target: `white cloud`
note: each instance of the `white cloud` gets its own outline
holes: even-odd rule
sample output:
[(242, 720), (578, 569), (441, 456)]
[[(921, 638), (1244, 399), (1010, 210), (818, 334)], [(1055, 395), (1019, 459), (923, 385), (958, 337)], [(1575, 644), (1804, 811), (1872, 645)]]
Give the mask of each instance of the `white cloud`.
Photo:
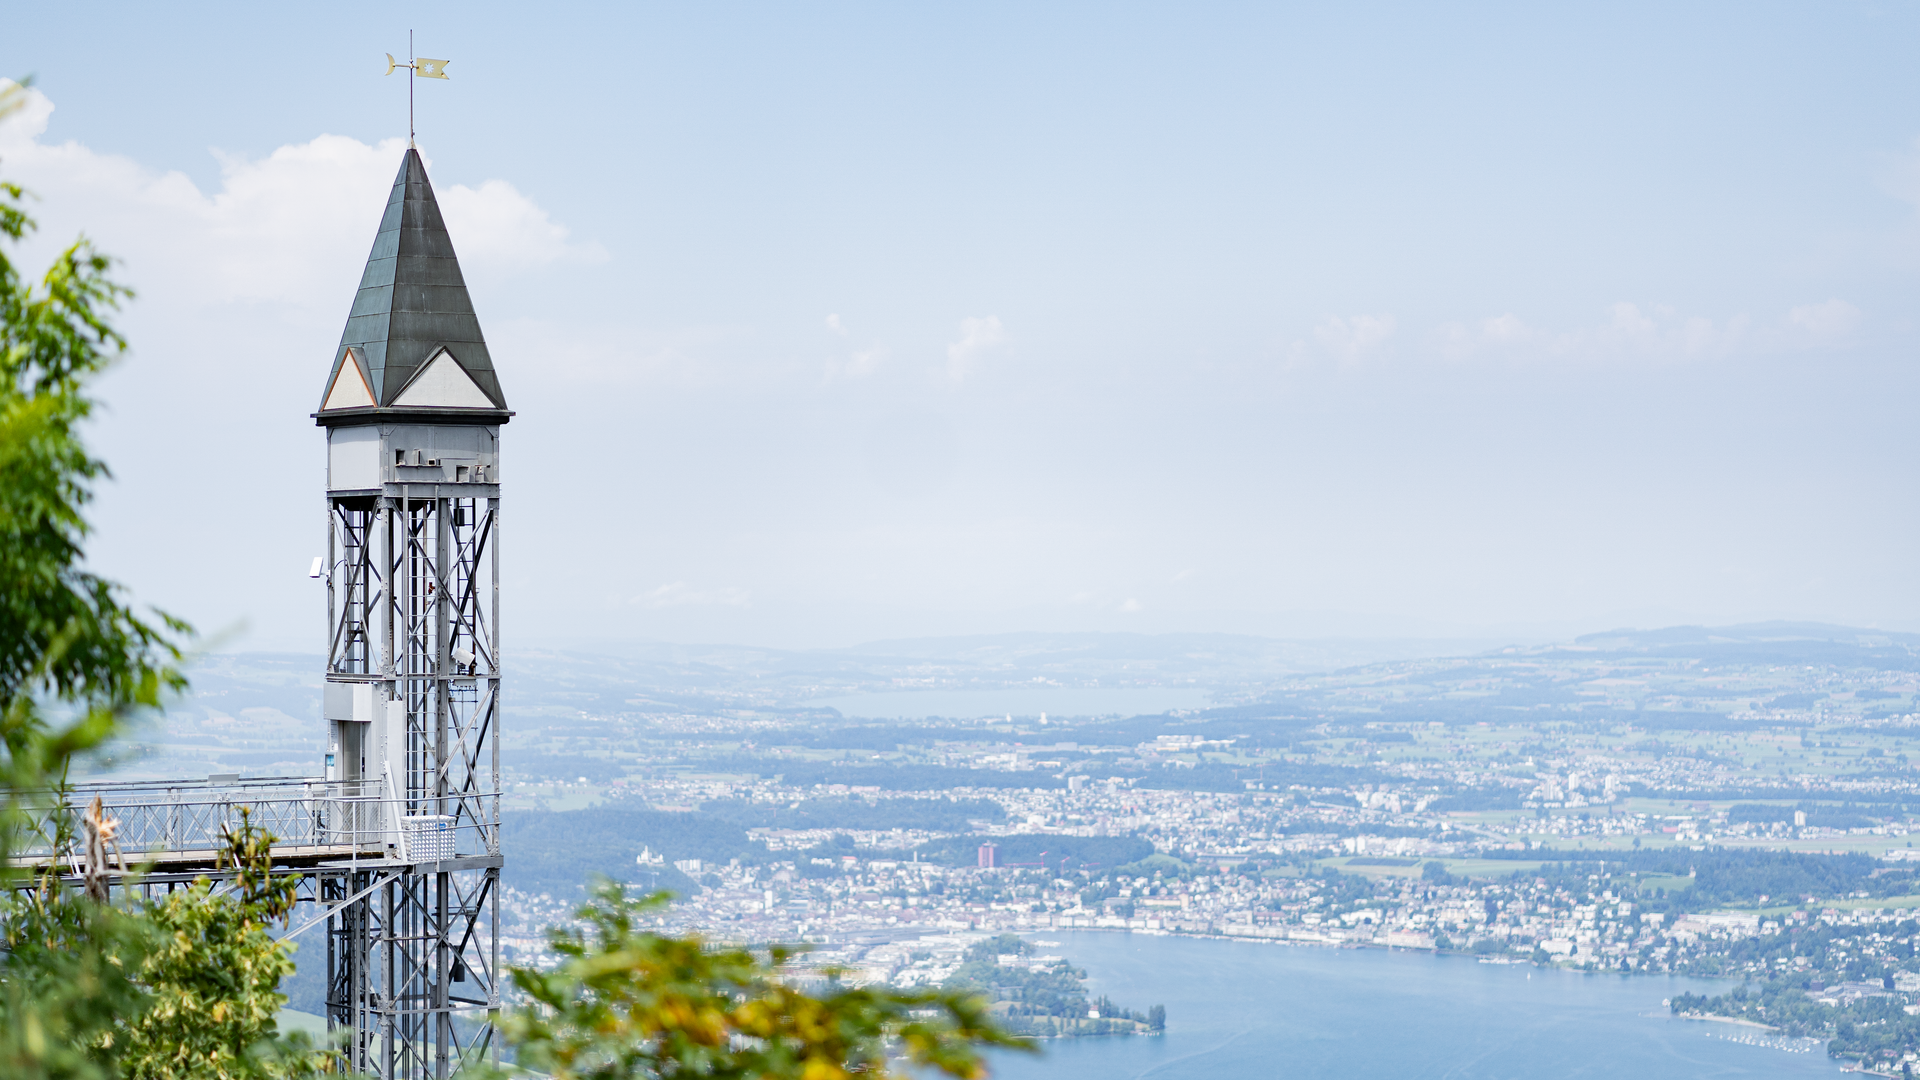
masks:
[(631, 598), (630, 604), (655, 609), (689, 606), (720, 606), (744, 608), (750, 606), (750, 593), (746, 589), (730, 587), (708, 590), (697, 589), (680, 580), (662, 585), (651, 591)]
[(1393, 335), (1397, 324), (1395, 317), (1389, 314), (1378, 315), (1332, 316), (1315, 328), (1314, 335), (1326, 349), (1344, 361), (1352, 361), (1375, 349)]
[[(321, 135), (304, 143), (282, 146), (259, 160), (220, 154), (220, 189), (207, 194), (181, 172), (160, 172), (120, 156), (100, 153), (73, 141), (53, 145), (42, 140), (55, 105), (40, 91), (29, 91), (25, 109), (0, 123), (0, 164), (9, 178), (37, 192), (44, 240), (64, 244), (84, 227), (101, 248), (125, 260), (127, 278), (150, 297), (174, 304), (271, 303), (335, 311), (344, 303), (339, 282), (354, 280), (372, 242), (377, 209), (391, 183), (405, 145), (398, 138), (371, 145), (343, 136)], [(476, 188), (455, 184), (436, 189), (467, 272), (508, 273), (561, 260), (605, 259), (598, 244), (572, 242), (566, 229), (505, 180), (487, 180)]]
[(824, 323), (827, 329), (831, 332), (844, 337), (848, 333), (837, 313), (831, 313), (826, 316)]
[(461, 258), (500, 269), (518, 269), (564, 261), (603, 262), (609, 256), (598, 243), (572, 243), (569, 228), (552, 221), (548, 213), (504, 180), (491, 179), (474, 188), (456, 184), (436, 194), (451, 233), (457, 238), (457, 250)]
[(1500, 316), (1487, 319), (1482, 323), (1482, 333), (1487, 340), (1501, 343), (1524, 341), (1531, 338), (1533, 332), (1513, 314), (1509, 313)]
[[(1426, 336), (1426, 346), (1441, 357), (1594, 363), (1633, 361), (1669, 362), (1768, 354), (1838, 343), (1855, 334), (1864, 318), (1858, 306), (1837, 298), (1818, 303), (1796, 306), (1769, 319), (1756, 320), (1742, 313), (1723, 318), (1684, 314), (1672, 306), (1623, 300), (1607, 305), (1596, 320), (1559, 331), (1532, 326), (1513, 313), (1472, 320), (1447, 321), (1433, 328)], [(1353, 319), (1334, 318), (1318, 327), (1316, 334), (1327, 348), (1348, 359), (1360, 354), (1391, 331)]]
[(1129, 598), (1118, 607), (1117, 611), (1121, 613), (1136, 613), (1142, 610), (1142, 606), (1138, 600), (1134, 598)]
[(1624, 354), (1657, 359), (1690, 359), (1729, 355), (1749, 345), (1750, 319), (1740, 314), (1719, 322), (1703, 316), (1683, 316), (1667, 305), (1654, 305), (1649, 311), (1630, 301), (1619, 301), (1609, 307), (1607, 323), (1598, 328), (1561, 335), (1553, 345), (1558, 354), (1589, 355), (1602, 360), (1618, 359)]
[(1609, 329), (1624, 339), (1640, 341), (1651, 340), (1657, 333), (1658, 327), (1654, 320), (1642, 312), (1636, 303), (1621, 301), (1610, 306)]
[(1509, 313), (1484, 319), (1474, 326), (1458, 322), (1447, 323), (1437, 328), (1430, 336), (1442, 354), (1450, 358), (1459, 358), (1472, 355), (1490, 347), (1511, 347), (1532, 342), (1535, 332), (1516, 316)]
[(1863, 315), (1858, 307), (1837, 297), (1820, 303), (1795, 306), (1776, 318), (1757, 322), (1742, 313), (1722, 319), (1682, 314), (1670, 305), (1619, 301), (1607, 306), (1598, 322), (1557, 332), (1541, 331), (1511, 313), (1474, 322), (1447, 322), (1435, 328), (1427, 337), (1433, 349), (1448, 359), (1505, 352), (1518, 357), (1605, 363), (1625, 360), (1672, 361), (1766, 354), (1844, 340), (1858, 329)]
[(1818, 338), (1835, 338), (1844, 336), (1851, 332), (1859, 322), (1861, 315), (1860, 309), (1846, 301), (1835, 298), (1823, 303), (1797, 306), (1790, 310), (1788, 320), (1791, 325), (1798, 327)]
[(888, 358), (889, 352), (884, 346), (876, 343), (867, 349), (848, 354), (844, 361), (828, 361), (826, 375), (829, 380), (836, 378), (859, 378), (871, 374)]
[(948, 376), (957, 382), (965, 378), (972, 370), (978, 355), (1003, 344), (1006, 339), (1004, 329), (998, 316), (983, 316), (962, 319), (960, 340), (950, 343), (947, 348)]
[(1430, 337), (1438, 351), (1451, 358), (1485, 354), (1574, 361), (1615, 362), (1625, 359), (1674, 360), (1728, 355), (1764, 346), (1766, 335), (1754, 335), (1748, 317), (1739, 314), (1720, 322), (1703, 316), (1684, 316), (1668, 305), (1645, 306), (1625, 299), (1607, 306), (1599, 322), (1558, 332), (1539, 331), (1511, 313), (1480, 320), (1477, 324), (1449, 323), (1437, 328)]

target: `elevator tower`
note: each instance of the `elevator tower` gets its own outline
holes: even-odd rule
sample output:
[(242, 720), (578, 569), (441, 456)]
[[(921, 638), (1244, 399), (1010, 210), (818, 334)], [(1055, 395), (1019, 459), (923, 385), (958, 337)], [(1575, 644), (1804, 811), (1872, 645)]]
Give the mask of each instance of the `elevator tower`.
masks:
[(386, 1079), (449, 1077), (463, 1061), (494, 1053), (492, 1017), (498, 1008), (500, 654), (499, 650), (500, 430), (511, 417), (421, 157), (410, 147), (399, 167), (314, 419), (327, 438), (326, 555), (328, 630), (323, 710), (327, 732), (324, 798), (316, 807), (316, 829), (331, 850), (352, 852), (314, 875), (326, 919), (327, 1011), (330, 1028), (348, 1033), (349, 1066)]

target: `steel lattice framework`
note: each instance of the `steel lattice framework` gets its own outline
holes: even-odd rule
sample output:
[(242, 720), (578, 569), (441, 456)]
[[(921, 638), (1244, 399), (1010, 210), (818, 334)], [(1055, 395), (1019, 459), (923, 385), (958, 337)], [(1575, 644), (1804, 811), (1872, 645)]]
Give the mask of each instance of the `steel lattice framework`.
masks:
[[(321, 877), (318, 899), (327, 908), (327, 1012), (331, 1025), (349, 1031), (349, 1066), (382, 1077), (444, 1077), (463, 1060), (492, 1051), (491, 1013), (498, 1008), (499, 769), (498, 496), (450, 497), (438, 492), (417, 498), (410, 483), (393, 493), (329, 495), (329, 691), (337, 703), (335, 769), (355, 791), (393, 792), (382, 804), (385, 822), (350, 819), (368, 804), (342, 804), (342, 832), (359, 836), (386, 827), (396, 865), (368, 865)], [(426, 827), (448, 830), (456, 839), (451, 858), (422, 859), (409, 841)], [(371, 699), (372, 710), (355, 709), (355, 697)], [(373, 771), (375, 739), (384, 765)]]

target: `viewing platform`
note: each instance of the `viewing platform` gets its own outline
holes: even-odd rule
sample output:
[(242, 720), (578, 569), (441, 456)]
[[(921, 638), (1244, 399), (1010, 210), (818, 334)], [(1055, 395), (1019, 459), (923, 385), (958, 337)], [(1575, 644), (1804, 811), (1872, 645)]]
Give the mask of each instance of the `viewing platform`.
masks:
[(48, 806), (47, 820), (58, 820), (64, 811), (71, 828), (57, 851), (53, 837), (42, 835), (26, 842), (14, 863), (38, 868), (56, 864), (62, 877), (81, 875), (85, 870), (83, 818), (96, 797), (101, 800), (105, 818), (114, 823), (108, 870), (111, 877), (138, 870), (149, 880), (178, 880), (217, 871), (227, 832), (240, 827), (243, 809), (249, 822), (271, 834), (276, 874), (322, 869), (394, 869), (411, 866), (416, 873), (480, 869), (500, 866), (497, 792), (405, 800), (390, 799), (385, 780), (331, 782), (317, 778), (242, 778), (233, 774), (214, 774), (201, 784), (176, 780), (84, 783), (70, 787), (61, 806)]

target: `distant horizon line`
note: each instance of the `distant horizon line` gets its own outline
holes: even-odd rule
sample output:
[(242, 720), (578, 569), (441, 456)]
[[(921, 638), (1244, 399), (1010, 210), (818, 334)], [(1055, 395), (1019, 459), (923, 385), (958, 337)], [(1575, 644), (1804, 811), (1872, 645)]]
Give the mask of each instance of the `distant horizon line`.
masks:
[[(847, 645), (787, 646), (723, 640), (679, 640), (647, 637), (585, 639), (552, 638), (520, 647), (537, 651), (562, 651), (606, 655), (612, 650), (637, 647), (720, 648), (795, 654), (841, 653), (879, 647), (948, 642), (980, 642), (1084, 638), (1123, 638), (1144, 639), (1213, 638), (1298, 646), (1341, 643), (1413, 644), (1417, 643), (1475, 645), (1485, 648), (1546, 646), (1617, 634), (1654, 635), (1693, 630), (1705, 632), (1803, 631), (1789, 636), (1814, 638), (1835, 633), (1920, 639), (1920, 631), (1802, 619), (1770, 619), (1723, 623), (1687, 622), (1645, 626), (1617, 626), (1569, 635), (1538, 635), (1529, 640), (1518, 635), (1493, 633), (1442, 633), (1275, 635), (1230, 631), (1060, 630), (1015, 630), (977, 633), (928, 634), (866, 639)], [(213, 649), (202, 656), (280, 655), (320, 657), (323, 650), (263, 647)]]

